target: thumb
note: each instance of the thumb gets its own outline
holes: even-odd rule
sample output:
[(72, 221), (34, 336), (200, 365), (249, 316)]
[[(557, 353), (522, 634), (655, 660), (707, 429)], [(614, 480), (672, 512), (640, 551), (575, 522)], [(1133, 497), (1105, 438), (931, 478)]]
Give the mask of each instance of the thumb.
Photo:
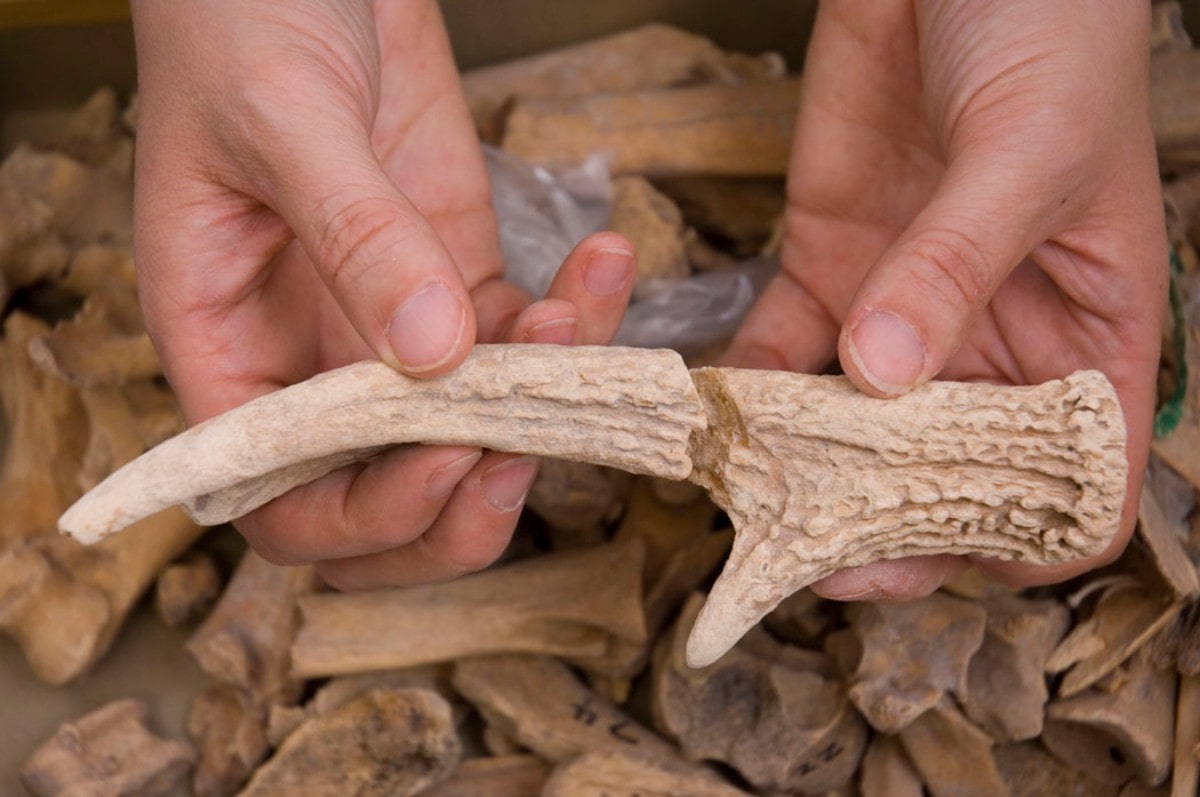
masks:
[(903, 394), (935, 376), (959, 348), (975, 320), (1016, 265), (1042, 240), (1058, 209), (1037, 195), (1046, 178), (1035, 181), (1020, 164), (964, 156), (948, 168), (931, 199), (900, 237), (871, 267), (848, 309), (838, 343), (839, 358), (846, 375), (865, 393), (883, 397)]
[(432, 375), (453, 369), (465, 357), (475, 339), (475, 320), (467, 289), (452, 256), (426, 219), (384, 172), (364, 131), (348, 137), (343, 130), (333, 137), (306, 135), (279, 155), (276, 188), (277, 210), (288, 222), (351, 324), (382, 360), (410, 375)]

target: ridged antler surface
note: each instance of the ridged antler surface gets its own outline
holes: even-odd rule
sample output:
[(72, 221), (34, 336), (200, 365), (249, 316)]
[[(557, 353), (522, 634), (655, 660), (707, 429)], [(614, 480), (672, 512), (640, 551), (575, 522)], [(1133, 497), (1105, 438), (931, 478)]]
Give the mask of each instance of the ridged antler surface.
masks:
[(203, 524), (223, 523), (339, 466), (399, 443), (463, 444), (584, 461), (704, 485), (738, 530), (732, 553), (692, 632), (687, 655), (694, 666), (711, 663), (786, 596), (839, 569), (882, 559), (937, 553), (967, 553), (1044, 565), (1097, 554), (1109, 545), (1117, 528), (1126, 484), (1125, 429), (1116, 395), (1102, 373), (1088, 371), (1032, 388), (934, 382), (904, 397), (883, 401), (862, 395), (844, 378), (722, 368), (689, 371), (676, 353), (620, 347), (478, 346), (459, 370), (434, 380), (411, 380), (378, 363), (358, 363), (255, 400), (173, 438), (114, 474), (62, 515), (60, 529), (91, 542), (172, 504), (181, 503)]

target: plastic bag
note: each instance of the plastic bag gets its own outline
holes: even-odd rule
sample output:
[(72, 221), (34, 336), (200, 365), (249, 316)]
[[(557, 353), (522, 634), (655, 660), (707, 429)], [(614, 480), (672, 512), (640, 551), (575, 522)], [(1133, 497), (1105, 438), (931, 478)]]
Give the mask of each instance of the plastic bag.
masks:
[[(552, 172), (496, 148), (484, 146), (508, 279), (538, 298), (543, 297), (565, 256), (586, 236), (605, 228), (611, 202), (611, 178), (606, 159), (596, 155), (573, 168)], [(730, 338), (778, 264), (758, 257), (729, 270), (705, 272), (683, 279), (654, 279), (639, 284), (639, 298), (632, 302), (614, 341), (618, 345), (674, 349), (687, 354)]]
[(538, 298), (543, 297), (558, 269), (569, 252), (586, 236), (600, 230), (607, 220), (611, 193), (611, 181), (606, 160), (596, 155), (575, 168), (556, 173), (529, 164), (520, 158), (493, 147), (485, 146), (485, 155), (492, 187), (492, 197), (498, 220), (501, 245), (506, 263), (506, 278)]
[(756, 257), (732, 269), (706, 272), (683, 279), (657, 279), (646, 282), (644, 296), (631, 304), (614, 340), (615, 345), (671, 348), (687, 354), (727, 340), (732, 336), (766, 283), (777, 269), (777, 261)]

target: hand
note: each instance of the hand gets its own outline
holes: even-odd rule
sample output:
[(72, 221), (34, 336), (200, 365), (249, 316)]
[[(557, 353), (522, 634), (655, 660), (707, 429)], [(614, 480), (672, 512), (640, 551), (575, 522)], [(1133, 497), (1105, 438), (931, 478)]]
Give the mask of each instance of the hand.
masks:
[[(1069, 565), (1041, 568), (981, 559), (976, 564), (1014, 586), (1054, 582), (1085, 572), (1120, 555), (1132, 530), (1148, 450), (1167, 280), (1164, 220), (1148, 106), (1149, 6), (1143, 3), (1017, 0), (828, 0), (822, 2), (808, 53), (789, 181), (781, 271), (741, 327), (726, 357), (728, 364), (813, 372), (825, 368), (836, 354), (846, 374), (863, 392), (882, 397), (899, 395), (932, 378), (1015, 384), (1037, 384), (1086, 367), (1105, 371), (1117, 390), (1128, 427), (1129, 489), (1117, 540), (1103, 556)], [(966, 563), (954, 556), (885, 561), (835, 574), (813, 588), (826, 597), (849, 599), (908, 599), (927, 594), (954, 576)]]
[[(633, 280), (629, 243), (612, 235), (587, 241), (568, 259), (547, 300), (536, 304), (501, 279), (502, 263), (484, 161), (462, 94), (436, 0), (213, 0), (199, 4), (136, 0), (133, 9), (138, 56), (140, 102), (135, 194), (135, 252), (145, 320), (188, 422), (193, 424), (261, 395), (350, 362), (376, 356), (412, 376), (436, 375), (455, 368), (477, 339), (602, 344), (615, 332)], [(284, 495), (236, 523), (259, 553), (280, 564), (314, 563), (338, 587), (444, 579), (484, 565), (503, 550), (533, 475), (534, 463), (464, 448), (404, 447)]]

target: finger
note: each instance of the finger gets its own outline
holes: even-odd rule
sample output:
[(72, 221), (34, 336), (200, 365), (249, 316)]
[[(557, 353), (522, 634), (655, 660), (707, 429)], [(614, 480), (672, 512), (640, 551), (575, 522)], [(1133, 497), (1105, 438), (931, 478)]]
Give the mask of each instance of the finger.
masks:
[(912, 600), (927, 596), (954, 578), (966, 568), (967, 560), (962, 557), (945, 555), (877, 561), (868, 565), (841, 570), (813, 584), (811, 588), (815, 594), (827, 599), (845, 601), (896, 602)]
[[(859, 388), (874, 396), (899, 396), (936, 375), (960, 346), (967, 331), (1013, 268), (1048, 234), (1062, 213), (1058, 201), (1048, 202), (1043, 185), (1055, 183), (1051, 176), (1037, 177), (1027, 165), (1011, 158), (964, 156), (959, 158), (943, 178), (932, 199), (903, 234), (872, 267), (850, 305), (839, 340), (839, 357), (843, 369)], [(1064, 179), (1058, 186), (1069, 194), (1071, 186)]]
[(418, 584), (449, 580), (484, 568), (496, 560), (507, 547), (536, 473), (537, 458), (493, 453), (487, 454), (473, 472), (458, 485), (454, 497), (427, 531), (405, 546), (368, 556), (322, 562), (317, 570), (331, 585), (341, 589), (365, 589), (397, 584)]
[(318, 480), (295, 489), (236, 521), (235, 525), (256, 551), (273, 563), (284, 565), (309, 564), (323, 559), (353, 557), (408, 544), (433, 523), (462, 478), (481, 460), (482, 452), (476, 448), (460, 446), (433, 447), (405, 446), (391, 450), (369, 462), (337, 470)]
[[(502, 554), (509, 542), (537, 473), (537, 458), (496, 452), (487, 452), (458, 486), (435, 520), (417, 540), (396, 550), (320, 563), (319, 572), (334, 586), (346, 589), (363, 589), (401, 583), (424, 583), (449, 579), (486, 567)], [(632, 247), (621, 235), (599, 234), (584, 240), (568, 256), (548, 291), (548, 298), (530, 305), (518, 314), (507, 331), (508, 341), (566, 345), (606, 343), (616, 332), (634, 282), (634, 257)]]
[(316, 114), (322, 126), (299, 137), (270, 136), (282, 149), (264, 155), (276, 208), (289, 223), (323, 279), (352, 325), (380, 358), (409, 375), (432, 375), (448, 371), (462, 361), (475, 339), (475, 320), (469, 297), (457, 265), (428, 221), (384, 173), (372, 150), (368, 136), (355, 119), (330, 112), (327, 119)]

